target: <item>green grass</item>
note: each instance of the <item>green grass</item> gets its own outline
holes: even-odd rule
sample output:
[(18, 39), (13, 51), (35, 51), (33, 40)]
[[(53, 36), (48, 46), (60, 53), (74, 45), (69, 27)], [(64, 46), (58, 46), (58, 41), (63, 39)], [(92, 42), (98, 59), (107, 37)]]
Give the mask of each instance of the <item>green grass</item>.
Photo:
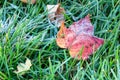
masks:
[[(33, 5), (21, 3), (19, 0), (4, 0), (0, 1), (0, 79), (3, 80), (26, 80), (31, 79), (36, 80), (40, 79), (41, 80), (120, 80), (120, 0), (73, 0), (75, 1), (67, 0), (58, 0), (60, 1), (52, 0), (37, 0), (37, 3)], [(56, 35), (58, 30), (56, 26), (50, 23), (49, 20), (47, 16), (46, 5), (49, 4), (58, 4), (56, 3), (60, 2), (63, 8), (64, 7), (66, 11), (65, 17), (66, 21), (66, 25), (68, 26), (72, 24), (72, 22), (77, 21), (87, 15), (88, 13), (91, 14), (91, 19), (93, 26), (94, 24), (95, 32), (95, 36), (99, 37), (104, 38), (105, 42), (103, 46), (93, 55), (91, 55), (89, 59), (85, 61), (81, 60), (75, 60), (71, 58), (68, 52), (68, 50), (59, 48), (56, 44)], [(31, 70), (27, 71), (25, 75), (16, 75), (13, 71), (17, 69), (17, 65), (21, 62), (25, 62), (26, 58), (28, 58), (32, 61), (32, 65)]]

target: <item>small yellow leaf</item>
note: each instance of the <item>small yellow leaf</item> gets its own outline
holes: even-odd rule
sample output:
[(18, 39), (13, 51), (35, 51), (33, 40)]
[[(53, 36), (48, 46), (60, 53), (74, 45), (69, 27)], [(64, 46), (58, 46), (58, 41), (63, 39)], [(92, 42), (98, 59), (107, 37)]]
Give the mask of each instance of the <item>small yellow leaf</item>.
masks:
[(31, 65), (32, 66), (31, 62), (32, 61), (27, 58), (25, 63), (22, 63), (18, 64), (17, 69), (18, 70), (13, 72), (17, 74), (21, 73), (21, 75), (25, 73), (23, 72), (30, 70)]

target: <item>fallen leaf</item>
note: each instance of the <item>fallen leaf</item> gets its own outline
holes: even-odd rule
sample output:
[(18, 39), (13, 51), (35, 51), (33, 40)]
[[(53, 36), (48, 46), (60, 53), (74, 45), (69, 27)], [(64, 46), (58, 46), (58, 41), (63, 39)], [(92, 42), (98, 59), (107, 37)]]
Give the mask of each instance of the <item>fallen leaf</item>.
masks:
[[(56, 42), (59, 47), (64, 48), (68, 48), (69, 52), (71, 57), (79, 59), (83, 58), (82, 59), (84, 60), (89, 58), (89, 54), (90, 55), (100, 47), (104, 42), (104, 40), (95, 36), (94, 35), (94, 27), (92, 26), (89, 16), (91, 15), (87, 15), (85, 18), (78, 20), (80, 21), (75, 22), (68, 28), (65, 27), (64, 22), (62, 22), (60, 29), (57, 35)], [(83, 50), (81, 49), (83, 48)], [(82, 53), (81, 51), (82, 50)]]
[(78, 21), (73, 23), (70, 27), (70, 29), (74, 31), (77, 35), (79, 34), (83, 34), (92, 35), (90, 36), (94, 35), (94, 28), (92, 24), (91, 25), (90, 17), (89, 13), (85, 18), (81, 19)]
[(68, 48), (73, 41), (76, 35), (75, 34), (72, 30), (66, 28), (64, 24), (64, 20), (63, 22), (62, 20), (60, 29), (57, 35), (56, 41), (58, 46), (62, 48)]
[(52, 23), (56, 24), (56, 25), (58, 28), (63, 20), (64, 22), (64, 17), (63, 13), (65, 13), (65, 12), (64, 8), (60, 7), (60, 4), (56, 4), (58, 5), (47, 5), (48, 15), (48, 17)]
[(31, 62), (32, 61), (27, 58), (25, 63), (19, 63), (17, 67), (17, 71), (14, 71), (14, 73), (23, 75), (25, 72), (26, 71), (30, 70), (31, 65), (32, 66)]
[[(73, 56), (75, 59), (76, 55), (78, 59), (81, 59), (81, 56), (83, 60), (88, 59), (89, 58), (89, 54), (90, 55), (95, 51), (103, 44), (103, 40), (94, 36), (86, 35), (87, 34), (82, 34), (78, 36), (77, 36), (73, 43), (72, 44), (69, 48), (69, 52), (72, 58)], [(80, 51), (83, 46), (83, 50), (81, 55)]]
[(35, 4), (36, 2), (36, 0), (20, 0), (24, 3), (26, 3)]

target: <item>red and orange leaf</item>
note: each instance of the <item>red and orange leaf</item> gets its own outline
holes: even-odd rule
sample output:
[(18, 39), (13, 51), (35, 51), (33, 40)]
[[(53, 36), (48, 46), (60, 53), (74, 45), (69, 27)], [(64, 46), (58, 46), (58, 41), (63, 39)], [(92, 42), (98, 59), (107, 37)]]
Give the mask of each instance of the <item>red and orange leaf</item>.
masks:
[(58, 46), (62, 48), (67, 48), (73, 41), (75, 37), (75, 33), (71, 30), (66, 28), (64, 24), (64, 21), (62, 21), (61, 24), (62, 24), (59, 31), (57, 35), (57, 37), (56, 41)]
[(94, 35), (94, 28), (91, 23), (90, 19), (90, 15), (88, 14), (85, 18), (81, 19), (78, 21), (73, 23), (70, 27), (71, 31), (72, 30), (77, 34), (83, 34)]
[(57, 35), (57, 38), (64, 38), (65, 34), (67, 29), (64, 24), (64, 21), (62, 21), (61, 24), (60, 29)]
[(62, 22), (62, 24), (60, 28), (60, 31), (58, 32), (56, 41), (58, 46), (62, 48), (68, 48), (69, 52), (71, 57), (75, 58), (80, 59), (82, 58), (83, 60), (88, 59), (90, 55), (94, 53), (94, 51), (96, 51), (104, 42), (104, 40), (100, 38), (98, 38), (95, 36), (94, 35), (94, 28), (91, 23), (89, 16), (88, 14), (85, 18), (81, 19), (77, 22), (75, 22), (68, 28), (65, 27), (64, 22)]
[[(81, 35), (80, 35), (76, 37), (76, 38), (69, 49), (69, 50), (71, 57), (79, 59), (83, 58), (81, 59), (85, 59), (89, 58), (89, 54), (90, 55), (95, 51), (103, 44), (104, 40), (103, 39), (92, 36), (91, 36), (85, 34)], [(83, 47), (82, 55), (81, 53), (80, 53), (82, 48)]]
[(61, 26), (59, 32), (57, 33), (57, 37), (56, 41), (58, 46), (62, 48), (67, 48), (65, 40), (65, 34), (67, 29), (64, 25), (64, 22), (61, 22)]

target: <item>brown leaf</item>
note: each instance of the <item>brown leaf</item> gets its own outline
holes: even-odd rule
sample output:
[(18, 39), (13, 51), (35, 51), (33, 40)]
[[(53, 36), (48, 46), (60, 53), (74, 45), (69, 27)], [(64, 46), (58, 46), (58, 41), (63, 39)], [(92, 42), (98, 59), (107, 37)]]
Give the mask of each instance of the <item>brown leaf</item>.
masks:
[(26, 3), (35, 4), (36, 2), (36, 0), (20, 0), (24, 3)]
[(65, 13), (65, 12), (64, 8), (60, 7), (60, 4), (56, 4), (58, 5), (47, 5), (48, 15), (48, 17), (52, 23), (55, 23), (53, 24), (57, 23), (57, 25), (55, 26), (59, 27), (61, 23), (61, 21), (64, 21), (64, 17), (63, 13)]

